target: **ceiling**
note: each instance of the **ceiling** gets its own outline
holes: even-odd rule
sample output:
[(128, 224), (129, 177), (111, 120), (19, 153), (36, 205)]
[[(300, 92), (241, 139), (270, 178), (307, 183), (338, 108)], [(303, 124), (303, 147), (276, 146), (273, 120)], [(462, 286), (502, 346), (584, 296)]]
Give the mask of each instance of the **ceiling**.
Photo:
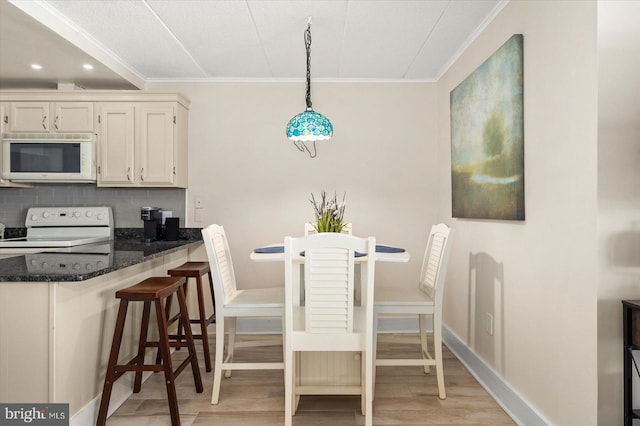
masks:
[[(0, 0), (0, 89), (49, 89), (71, 84), (88, 89), (143, 89), (148, 81), (300, 80), (304, 78), (306, 64), (303, 34), (310, 16), (312, 35), (311, 62), (313, 79), (402, 81), (407, 80), (435, 81), (509, 0), (172, 0)], [(37, 71), (30, 69), (31, 63), (39, 63), (44, 67)], [(89, 72), (81, 67), (87, 62), (95, 68)]]

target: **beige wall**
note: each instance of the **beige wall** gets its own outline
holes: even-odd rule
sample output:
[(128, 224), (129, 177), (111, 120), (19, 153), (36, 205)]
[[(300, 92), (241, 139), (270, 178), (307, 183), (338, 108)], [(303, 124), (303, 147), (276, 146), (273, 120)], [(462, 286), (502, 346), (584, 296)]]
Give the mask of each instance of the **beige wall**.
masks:
[[(595, 425), (597, 420), (596, 328), (597, 270), (596, 264), (597, 186), (597, 98), (596, 3), (584, 1), (518, 1), (509, 3), (438, 82), (439, 150), (439, 218), (451, 222), (456, 231), (445, 298), (445, 323), (465, 342), (475, 341), (473, 350), (488, 343), (499, 351), (484, 360), (544, 418), (555, 425)], [(450, 160), (449, 93), (512, 35), (518, 33), (524, 36), (524, 93), (526, 222), (451, 219)], [(493, 337), (470, 327), (469, 278), (469, 254), (484, 252), (504, 266), (504, 283), (496, 295), (502, 318)]]
[[(283, 134), (287, 120), (305, 107), (303, 83), (212, 83), (150, 84), (149, 89), (178, 90), (191, 99), (190, 124), (190, 168), (186, 226), (201, 226), (214, 222), (226, 226), (240, 285), (254, 288), (282, 282), (281, 265), (252, 264), (247, 258), (251, 248), (302, 233), (302, 223), (311, 219), (310, 191), (347, 191), (347, 219), (354, 223), (355, 234), (377, 236), (379, 241), (405, 246), (414, 255), (410, 265), (382, 265), (376, 270), (380, 281), (397, 280), (398, 285), (414, 285), (429, 225), (440, 220), (454, 225), (455, 234), (446, 295), (445, 324), (478, 354), (547, 421), (560, 425), (588, 425), (597, 423), (597, 243), (597, 91), (596, 2), (519, 1), (509, 3), (437, 83), (313, 83), (314, 108), (331, 118), (336, 130), (333, 141), (320, 144), (318, 158), (312, 160), (292, 147)], [(524, 34), (526, 222), (451, 219), (449, 92), (514, 33)], [(504, 266), (503, 286), (495, 293), (501, 314), (493, 337), (470, 329), (469, 254), (483, 252)], [(196, 195), (203, 200), (203, 211), (192, 209)]]
[[(599, 214), (598, 233), (600, 265), (600, 282), (598, 298), (598, 377), (599, 383), (598, 424), (623, 424), (622, 343), (622, 299), (640, 300), (640, 101), (640, 25), (640, 2), (605, 1), (599, 3), (598, 12), (599, 61), (598, 174)], [(634, 399), (634, 407), (640, 406), (640, 380), (636, 377), (636, 395)]]
[[(282, 241), (285, 235), (302, 235), (304, 222), (313, 220), (313, 210), (309, 201), (311, 192), (318, 194), (322, 190), (347, 194), (346, 219), (353, 223), (354, 233), (362, 236), (375, 235), (379, 242), (406, 247), (415, 257), (409, 265), (381, 265), (377, 270), (379, 280), (394, 280), (413, 286), (416, 282), (429, 228), (436, 221), (437, 159), (436, 87), (434, 83), (387, 84), (383, 83), (312, 83), (313, 108), (331, 119), (335, 130), (333, 140), (318, 143), (318, 154), (315, 160), (297, 150), (284, 134), (289, 118), (305, 109), (303, 82), (279, 83), (228, 83), (196, 83), (151, 85), (150, 89), (178, 90), (191, 100), (189, 138), (189, 188), (187, 192), (187, 226), (203, 226), (216, 222), (224, 226), (228, 235), (239, 287), (261, 287), (283, 283), (282, 264), (255, 264), (248, 259), (252, 248)], [(204, 209), (200, 212), (193, 209), (195, 196), (202, 198)]]

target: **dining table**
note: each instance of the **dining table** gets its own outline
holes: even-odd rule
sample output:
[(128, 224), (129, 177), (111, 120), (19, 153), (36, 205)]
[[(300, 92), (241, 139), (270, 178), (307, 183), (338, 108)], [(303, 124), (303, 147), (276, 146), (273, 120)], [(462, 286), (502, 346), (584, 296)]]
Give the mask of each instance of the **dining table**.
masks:
[[(283, 243), (274, 243), (254, 249), (250, 254), (250, 260), (257, 262), (284, 262), (284, 248)], [(410, 254), (403, 248), (388, 245), (376, 244), (376, 262), (383, 262), (406, 263), (410, 261)], [(302, 253), (294, 254), (294, 262), (304, 263), (304, 257)], [(356, 255), (355, 260), (356, 263), (364, 262), (368, 260), (368, 256), (364, 255), (360, 256)]]
[[(359, 353), (349, 352), (305, 352), (300, 354), (296, 364), (298, 369), (297, 377), (299, 381), (296, 389), (300, 394), (315, 395), (359, 395), (361, 391), (361, 362)], [(283, 243), (273, 243), (254, 249), (250, 254), (250, 259), (255, 262), (284, 262), (284, 248)], [(377, 244), (375, 262), (408, 263), (410, 259), (410, 253), (403, 248), (391, 245)], [(301, 304), (304, 304), (304, 253), (294, 254), (293, 262), (300, 265), (300, 286), (296, 285), (294, 297), (299, 299)], [(358, 265), (369, 260), (367, 255), (357, 253), (354, 260), (356, 264), (355, 275), (355, 282), (360, 284), (360, 273)], [(359, 300), (360, 293), (359, 286), (355, 285), (355, 299)]]

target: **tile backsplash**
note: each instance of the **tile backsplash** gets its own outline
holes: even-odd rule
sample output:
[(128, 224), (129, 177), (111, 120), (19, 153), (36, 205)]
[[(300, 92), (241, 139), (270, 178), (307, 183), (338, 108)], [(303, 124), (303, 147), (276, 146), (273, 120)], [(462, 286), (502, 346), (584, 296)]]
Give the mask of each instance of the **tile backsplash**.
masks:
[(140, 207), (145, 206), (154, 206), (173, 211), (173, 217), (180, 217), (180, 227), (185, 227), (185, 189), (152, 188), (148, 189), (116, 188), (100, 188), (91, 184), (41, 184), (28, 188), (0, 188), (0, 223), (4, 223), (8, 227), (23, 227), (26, 215), (27, 209), (34, 206), (82, 206), (105, 205), (113, 207), (115, 224), (116, 228), (139, 228), (143, 226), (140, 216)]

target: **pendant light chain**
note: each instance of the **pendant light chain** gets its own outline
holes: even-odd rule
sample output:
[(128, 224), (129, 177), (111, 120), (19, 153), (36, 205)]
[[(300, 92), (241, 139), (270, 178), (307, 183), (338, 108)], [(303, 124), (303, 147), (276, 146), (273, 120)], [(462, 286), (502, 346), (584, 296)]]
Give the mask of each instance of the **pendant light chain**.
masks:
[[(328, 118), (313, 110), (311, 98), (311, 60), (310, 56), (311, 44), (311, 17), (309, 17), (308, 24), (304, 34), (304, 38), (306, 54), (306, 109), (289, 120), (286, 129), (287, 138), (292, 141), (298, 150), (308, 152), (311, 158), (315, 158), (317, 154), (316, 145), (316, 141), (330, 140), (333, 135), (333, 126)], [(305, 143), (307, 142), (313, 142), (313, 150)]]
[(311, 32), (310, 28), (311, 24), (309, 22), (307, 29), (304, 34), (305, 43), (306, 51), (306, 60), (307, 60), (306, 64), (307, 68), (306, 75), (306, 105), (308, 109), (312, 109), (311, 93), (310, 86), (310, 80), (311, 76), (310, 71), (311, 63), (310, 58), (311, 36)]

